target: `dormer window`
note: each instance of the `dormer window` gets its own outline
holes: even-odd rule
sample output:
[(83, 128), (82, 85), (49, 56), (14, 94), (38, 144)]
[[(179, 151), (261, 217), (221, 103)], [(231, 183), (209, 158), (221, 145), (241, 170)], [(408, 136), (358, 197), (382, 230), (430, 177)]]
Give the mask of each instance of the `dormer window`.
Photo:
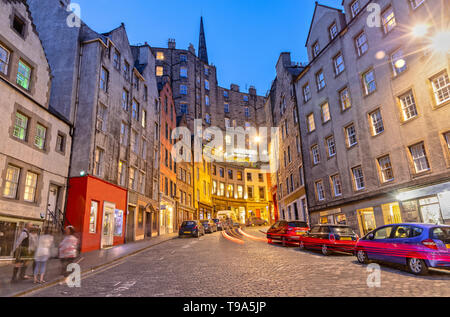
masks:
[(337, 25), (336, 23), (333, 23), (329, 28), (330, 39), (332, 40), (336, 38), (338, 34), (338, 30)]
[(355, 0), (350, 6), (351, 8), (352, 18), (356, 17), (360, 11), (361, 9), (360, 5), (359, 0)]
[(320, 47), (318, 42), (315, 42), (317, 43), (313, 44), (313, 57), (317, 57), (320, 51)]
[(15, 14), (13, 21), (12, 26), (14, 30), (18, 33), (19, 33), (19, 35), (23, 37), (25, 32), (25, 22), (20, 18), (16, 15)]

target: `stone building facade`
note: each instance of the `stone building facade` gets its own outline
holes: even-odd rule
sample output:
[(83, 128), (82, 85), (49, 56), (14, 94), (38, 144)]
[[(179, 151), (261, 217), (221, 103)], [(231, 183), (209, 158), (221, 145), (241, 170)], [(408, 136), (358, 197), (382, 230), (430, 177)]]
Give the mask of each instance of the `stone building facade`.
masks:
[(301, 147), (300, 124), (298, 117), (298, 105), (295, 90), (294, 80), (304, 68), (291, 61), (290, 53), (282, 53), (279, 58), (276, 67), (277, 76), (273, 82), (267, 99), (265, 113), (271, 126), (278, 127), (278, 134), (271, 137), (274, 141), (271, 156), (275, 158), (271, 163), (273, 180), (272, 178), (272, 193), (276, 195), (278, 216), (285, 220), (293, 220), (308, 221), (307, 203), (304, 178), (302, 151)]
[[(441, 30), (449, 30), (449, 21), (440, 19), (449, 15), (447, 1), (343, 0), (344, 11), (317, 4), (307, 43), (309, 63), (296, 80), (296, 85), (309, 209), (312, 223), (345, 223), (352, 226), (363, 234), (381, 225), (400, 222), (417, 222), (446, 223), (450, 222), (449, 141), (450, 88), (448, 52), (439, 52), (439, 44), (434, 40)], [(378, 5), (381, 13), (380, 26), (373, 25), (368, 5)], [(425, 36), (412, 32), (416, 25), (430, 25)]]
[[(109, 32), (102, 35), (94, 31), (81, 21), (79, 27), (67, 25), (68, 14), (64, 3), (57, 1), (40, 1), (28, 0), (38, 30), (42, 35), (42, 41), (51, 66), (55, 71), (54, 77), (55, 89), (49, 99), (57, 103), (56, 108), (74, 124), (74, 138), (70, 173), (70, 177), (94, 177), (107, 182), (101, 184), (121, 187), (127, 190), (126, 210), (117, 210), (114, 206), (122, 205), (122, 201), (105, 201), (100, 197), (83, 211), (78, 210), (68, 211), (68, 218), (78, 219), (76, 213), (86, 213), (86, 219), (92, 222), (90, 231), (86, 233), (86, 223), (79, 224), (77, 229), (87, 236), (101, 233), (99, 246), (108, 246), (103, 240), (115, 227), (114, 238), (106, 237), (106, 240), (115, 244), (125, 241), (139, 240), (159, 232), (159, 162), (159, 143), (158, 139), (159, 121), (159, 96), (155, 73), (155, 58), (149, 45), (130, 46), (124, 24)], [(115, 215), (106, 215), (107, 203), (111, 212)]]
[(56, 106), (50, 103), (51, 71), (38, 33), (28, 6), (25, 1), (0, 0), (0, 107), (2, 111), (1, 122), (0, 164), (0, 258), (11, 257), (14, 243), (25, 224), (29, 222), (40, 228), (52, 224), (59, 229), (63, 220), (69, 165), (72, 136), (72, 125), (55, 110)]

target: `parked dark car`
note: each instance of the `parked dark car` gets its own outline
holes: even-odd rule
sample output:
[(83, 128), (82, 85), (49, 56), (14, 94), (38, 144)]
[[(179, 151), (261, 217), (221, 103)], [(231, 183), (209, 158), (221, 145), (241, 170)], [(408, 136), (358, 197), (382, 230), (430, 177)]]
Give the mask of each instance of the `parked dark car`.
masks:
[(262, 219), (259, 217), (249, 217), (246, 222), (246, 226), (267, 226), (268, 224), (268, 222), (267, 221)]
[(184, 221), (181, 225), (179, 229), (179, 237), (188, 236), (195, 237), (199, 237), (205, 235), (205, 229), (202, 224), (198, 221), (196, 220), (192, 220), (190, 221)]
[(217, 226), (215, 222), (213, 220), (209, 219), (207, 220), (202, 220), (200, 221), (204, 228), (206, 233), (212, 233), (217, 232)]
[(343, 225), (328, 225), (316, 225), (311, 228), (311, 230), (304, 235), (300, 237), (299, 244), (300, 249), (311, 249), (320, 250), (323, 255), (328, 255), (334, 251), (344, 252), (354, 254), (355, 246), (358, 240), (358, 236), (351, 227)]
[(289, 244), (294, 244), (292, 243), (298, 244), (299, 239), (301, 235), (303, 235), (309, 231), (309, 228), (307, 223), (303, 221), (288, 221), (282, 220), (276, 222), (273, 226), (268, 229), (267, 234), (268, 243), (273, 243), (271, 242), (277, 241), (282, 242), (283, 246), (287, 246)]
[(367, 263), (372, 260), (399, 264), (407, 266), (410, 272), (416, 275), (423, 275), (427, 273), (429, 267), (450, 269), (450, 226), (446, 225), (411, 223), (402, 223), (400, 224), (387, 225), (376, 229), (360, 239), (356, 245), (356, 256), (359, 262), (363, 264)]
[(218, 219), (213, 219), (213, 220), (216, 224), (218, 232), (219, 231), (227, 230), (226, 229), (226, 225), (222, 220)]

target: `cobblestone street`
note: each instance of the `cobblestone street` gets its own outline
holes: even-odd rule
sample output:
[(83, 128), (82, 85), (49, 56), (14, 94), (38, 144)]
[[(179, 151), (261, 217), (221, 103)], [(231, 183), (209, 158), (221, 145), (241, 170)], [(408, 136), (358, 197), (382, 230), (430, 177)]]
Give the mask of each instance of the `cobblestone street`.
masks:
[[(188, 297), (251, 297), (266, 296), (270, 297), (285, 296), (293, 297), (312, 296), (418, 296), (450, 296), (450, 272), (442, 271), (431, 271), (430, 275), (422, 277), (414, 276), (396, 267), (381, 265), (381, 288), (369, 288), (366, 283), (369, 273), (366, 266), (358, 264), (355, 257), (350, 255), (337, 254), (326, 257), (318, 253), (300, 250), (294, 247), (286, 248), (279, 245), (269, 245), (262, 241), (248, 238), (233, 232), (235, 238), (240, 238), (245, 242), (240, 244), (225, 238), (220, 232), (197, 239), (184, 238), (172, 240), (156, 246), (144, 252), (131, 256), (98, 271), (82, 276), (81, 288), (69, 288), (65, 285), (50, 287), (30, 294), (27, 296), (104, 296), (108, 297), (123, 296)], [(245, 229), (245, 232), (255, 237), (263, 238), (264, 234), (257, 229)]]

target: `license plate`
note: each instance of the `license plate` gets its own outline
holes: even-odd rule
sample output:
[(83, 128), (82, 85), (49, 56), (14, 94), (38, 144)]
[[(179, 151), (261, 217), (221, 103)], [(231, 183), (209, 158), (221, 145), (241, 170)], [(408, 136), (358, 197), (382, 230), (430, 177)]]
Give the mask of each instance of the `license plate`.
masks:
[(345, 241), (350, 241), (353, 239), (349, 237), (341, 237), (340, 240)]
[(186, 231), (183, 233), (187, 234), (191, 234), (191, 232), (190, 231)]
[(303, 235), (306, 233), (303, 231), (296, 231), (296, 234), (299, 235)]
[(446, 245), (447, 249), (450, 249), (450, 244), (448, 244)]

